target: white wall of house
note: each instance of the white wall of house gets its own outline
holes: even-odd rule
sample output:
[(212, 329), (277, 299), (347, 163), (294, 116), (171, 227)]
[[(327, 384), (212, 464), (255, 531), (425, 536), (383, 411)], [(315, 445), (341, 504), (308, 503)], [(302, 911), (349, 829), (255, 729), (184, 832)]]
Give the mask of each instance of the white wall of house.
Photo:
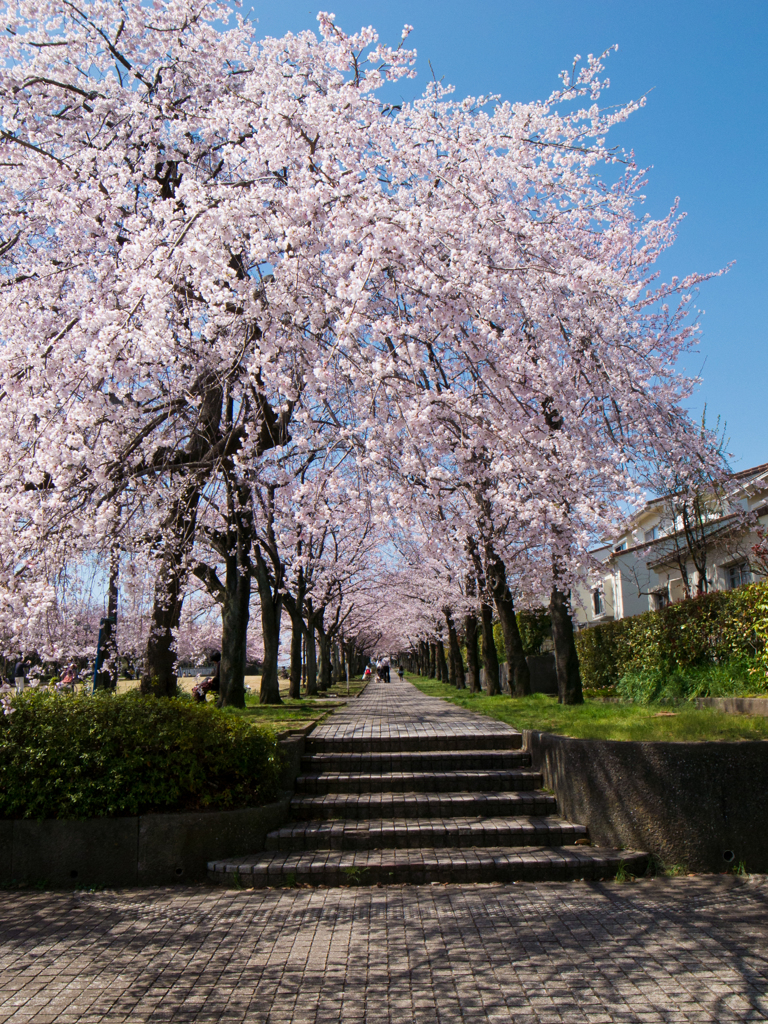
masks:
[[(592, 552), (593, 558), (604, 566), (604, 571), (596, 570), (589, 584), (578, 587), (574, 603), (574, 618), (579, 628), (643, 613), (683, 599), (685, 592), (680, 569), (670, 554), (672, 530), (665, 519), (663, 498), (651, 502), (628, 521), (613, 543), (603, 545)], [(707, 577), (709, 590), (727, 590), (754, 580), (749, 563), (751, 548), (757, 541), (756, 526), (768, 527), (768, 464), (732, 475), (732, 499), (758, 518), (751, 529), (738, 531), (727, 529), (727, 520), (713, 520), (713, 525), (724, 524), (708, 551)], [(689, 561), (687, 568), (693, 586), (698, 582), (693, 563)]]

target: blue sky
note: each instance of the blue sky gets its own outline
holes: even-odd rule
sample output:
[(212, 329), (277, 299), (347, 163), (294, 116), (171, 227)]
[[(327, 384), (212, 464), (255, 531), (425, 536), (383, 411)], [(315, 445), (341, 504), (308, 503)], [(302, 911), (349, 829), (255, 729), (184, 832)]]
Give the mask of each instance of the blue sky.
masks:
[(397, 44), (404, 22), (415, 26), (407, 44), (419, 50), (418, 79), (397, 84), (398, 93), (408, 101), (420, 93), (432, 72), (456, 87), (457, 96), (496, 93), (511, 101), (544, 98), (556, 87), (558, 71), (571, 65), (574, 54), (600, 53), (615, 42), (620, 46), (606, 67), (612, 85), (606, 102), (621, 103), (649, 92), (648, 103), (612, 136), (618, 144), (634, 151), (639, 165), (650, 168), (645, 209), (654, 216), (663, 215), (678, 195), (687, 215), (676, 245), (660, 265), (663, 277), (715, 270), (736, 261), (729, 274), (702, 285), (697, 304), (704, 311), (702, 347), (686, 368), (704, 379), (693, 409), (699, 414), (705, 402), (711, 426), (719, 415), (725, 423), (736, 470), (768, 461), (768, 339), (764, 306), (768, 267), (768, 4), (765, 0), (553, 0), (372, 0), (329, 0), (317, 7), (306, 0), (271, 0), (267, 3), (244, 1), (241, 11), (257, 19), (262, 36), (315, 28), (317, 10), (332, 10), (344, 31), (374, 24), (384, 42)]

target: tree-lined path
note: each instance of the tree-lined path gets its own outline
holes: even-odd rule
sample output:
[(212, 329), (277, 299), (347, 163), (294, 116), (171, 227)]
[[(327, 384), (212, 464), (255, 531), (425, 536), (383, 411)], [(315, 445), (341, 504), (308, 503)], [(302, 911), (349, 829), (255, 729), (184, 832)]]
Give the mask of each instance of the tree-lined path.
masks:
[(646, 858), (642, 853), (574, 845), (587, 842), (587, 829), (558, 817), (555, 796), (541, 790), (541, 775), (532, 769), (519, 732), (507, 726), (424, 695), (408, 682), (375, 682), (310, 736), (291, 807), (295, 821), (267, 836), (267, 850), (210, 864), (210, 876), (215, 880), (254, 887), (300, 882), (333, 885), (355, 882), (366, 884), (586, 879), (612, 877), (622, 863), (635, 872), (644, 870)]

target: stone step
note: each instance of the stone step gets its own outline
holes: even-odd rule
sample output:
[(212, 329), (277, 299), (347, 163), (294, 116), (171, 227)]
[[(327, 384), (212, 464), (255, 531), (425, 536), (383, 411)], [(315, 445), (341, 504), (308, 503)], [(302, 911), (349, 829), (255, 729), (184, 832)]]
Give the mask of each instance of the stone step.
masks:
[(441, 818), (475, 816), (489, 817), (544, 816), (557, 814), (557, 806), (554, 796), (536, 790), (516, 792), (393, 793), (297, 795), (291, 799), (291, 815), (296, 821), (339, 818), (359, 820), (371, 818)]
[(248, 888), (304, 884), (334, 886), (355, 885), (493, 882), (591, 880), (612, 878), (623, 864), (625, 871), (642, 875), (647, 868), (647, 854), (588, 847), (525, 846), (514, 848), (488, 848), (400, 849), (307, 852), (301, 853), (265, 852), (246, 857), (209, 862), (209, 876), (212, 880)]
[(406, 793), (410, 792), (429, 793), (494, 791), (498, 792), (534, 790), (542, 785), (542, 778), (539, 772), (523, 769), (504, 770), (471, 770), (455, 772), (425, 773), (399, 772), (365, 773), (328, 773), (299, 775), (295, 782), (295, 792), (309, 794), (330, 794)]
[(472, 751), (452, 750), (448, 751), (397, 751), (387, 752), (329, 753), (305, 755), (302, 759), (302, 770), (308, 774), (323, 772), (367, 772), (371, 774), (381, 772), (433, 772), (472, 770), (492, 770), (530, 767), (531, 759), (530, 754), (521, 750), (492, 750)]
[(358, 736), (343, 730), (334, 735), (325, 726), (321, 734), (312, 735), (309, 744), (310, 754), (331, 753), (346, 753), (479, 750), (497, 750), (520, 749), (522, 745), (522, 734), (511, 729), (495, 732), (440, 732), (425, 729), (422, 734), (412, 728), (399, 730), (393, 725), (390, 730), (372, 735), (368, 729)]
[(587, 838), (587, 828), (555, 816), (539, 817), (487, 817), (345, 820), (303, 822), (283, 827), (268, 834), (265, 849), (275, 851), (390, 849), (415, 848), (454, 848), (520, 846), (566, 846)]

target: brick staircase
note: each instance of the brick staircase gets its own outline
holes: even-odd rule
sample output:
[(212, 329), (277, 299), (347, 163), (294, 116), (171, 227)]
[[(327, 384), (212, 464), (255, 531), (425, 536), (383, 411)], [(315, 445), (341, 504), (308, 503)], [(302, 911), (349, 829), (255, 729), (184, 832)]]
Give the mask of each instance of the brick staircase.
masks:
[(522, 734), (507, 726), (424, 695), (409, 683), (374, 683), (310, 736), (291, 806), (293, 822), (269, 834), (264, 852), (209, 863), (211, 880), (258, 887), (308, 883), (316, 885), (563, 880), (613, 878), (622, 862), (627, 870), (642, 874), (647, 859), (644, 853), (594, 848), (588, 844), (587, 828), (558, 817), (556, 798), (541, 789), (541, 775), (531, 769), (530, 755), (521, 749)]

